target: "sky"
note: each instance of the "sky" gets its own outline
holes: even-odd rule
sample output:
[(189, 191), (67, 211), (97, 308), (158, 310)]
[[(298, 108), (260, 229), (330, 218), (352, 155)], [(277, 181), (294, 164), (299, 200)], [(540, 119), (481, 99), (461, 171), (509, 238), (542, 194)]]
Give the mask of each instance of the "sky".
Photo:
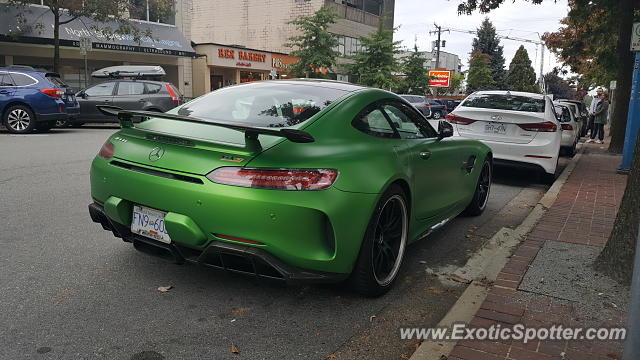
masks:
[[(394, 35), (394, 39), (403, 41), (401, 46), (413, 49), (416, 37), (419, 51), (431, 51), (431, 42), (437, 39), (437, 35), (430, 35), (429, 31), (435, 31), (434, 22), (443, 28), (451, 28), (476, 31), (485, 17), (489, 17), (496, 28), (499, 35), (538, 40), (538, 34), (555, 31), (562, 25), (558, 22), (568, 13), (567, 0), (550, 1), (546, 0), (540, 5), (533, 5), (523, 0), (506, 0), (498, 9), (486, 14), (481, 14), (477, 11), (470, 15), (457, 15), (457, 6), (461, 0), (395, 0), (394, 26), (399, 28)], [(441, 50), (460, 55), (464, 70), (468, 69), (468, 60), (474, 35), (460, 32), (442, 32), (442, 39), (446, 41), (446, 47)], [(501, 42), (504, 48), (505, 65), (507, 69), (519, 45), (524, 45), (528, 52), (534, 68), (538, 76), (540, 71), (540, 59), (539, 48), (536, 44), (503, 39)], [(561, 66), (555, 57), (545, 48), (544, 65), (544, 73), (548, 72), (556, 66)]]

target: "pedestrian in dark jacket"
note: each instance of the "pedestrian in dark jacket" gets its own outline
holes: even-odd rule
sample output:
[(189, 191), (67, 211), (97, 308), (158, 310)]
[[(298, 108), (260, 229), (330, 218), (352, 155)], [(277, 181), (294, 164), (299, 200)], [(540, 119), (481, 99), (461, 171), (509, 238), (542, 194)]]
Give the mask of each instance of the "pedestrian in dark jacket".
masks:
[(601, 144), (603, 143), (604, 135), (604, 126), (608, 121), (608, 115), (609, 105), (608, 96), (605, 92), (599, 95), (600, 99), (597, 105), (593, 114), (594, 116), (594, 121), (592, 130), (591, 137), (587, 142), (592, 142), (598, 135), (598, 140), (595, 141), (596, 143)]

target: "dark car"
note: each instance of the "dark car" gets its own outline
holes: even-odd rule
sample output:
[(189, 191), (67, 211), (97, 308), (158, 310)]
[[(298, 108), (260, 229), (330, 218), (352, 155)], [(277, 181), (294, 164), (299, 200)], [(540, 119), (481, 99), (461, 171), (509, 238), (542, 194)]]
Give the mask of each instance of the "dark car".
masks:
[[(114, 122), (113, 118), (105, 116), (97, 110), (96, 105), (112, 105), (128, 110), (139, 110), (161, 112), (165, 112), (183, 103), (183, 97), (177, 87), (168, 82), (143, 79), (147, 76), (157, 76), (157, 74), (137, 73), (119, 71), (110, 77), (125, 77), (127, 78), (109, 80), (89, 87), (79, 92), (77, 96), (80, 103), (80, 117), (70, 125), (78, 126), (90, 122)], [(130, 69), (135, 67), (130, 66), (125, 68)], [(96, 77), (96, 72), (92, 76)]]
[(67, 86), (57, 73), (49, 72), (45, 70), (37, 70), (31, 67), (14, 65), (0, 68), (0, 112), (3, 125), (12, 133), (28, 133), (35, 130), (42, 131), (47, 131), (54, 127), (58, 121), (65, 121), (78, 116), (80, 108), (72, 89)]
[(430, 109), (425, 100), (425, 96), (417, 95), (403, 94), (399, 96), (406, 100), (418, 110), (427, 118), (431, 117), (431, 113)]
[(427, 105), (430, 109), (431, 113), (431, 117), (436, 120), (442, 119), (448, 112), (448, 108), (444, 103), (437, 99), (427, 98), (426, 99), (425, 105)]
[(440, 102), (446, 106), (446, 111), (449, 112), (453, 111), (462, 101), (463, 100), (449, 99), (436, 99)]

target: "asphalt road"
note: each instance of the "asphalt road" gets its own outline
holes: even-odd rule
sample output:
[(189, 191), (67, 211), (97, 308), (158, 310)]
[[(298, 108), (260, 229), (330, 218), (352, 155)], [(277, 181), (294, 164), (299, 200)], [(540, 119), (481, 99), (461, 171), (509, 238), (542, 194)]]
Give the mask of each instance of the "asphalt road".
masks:
[[(48, 134), (14, 136), (0, 129), (0, 262), (0, 359), (306, 359), (347, 358), (395, 359), (412, 352), (415, 344), (399, 340), (398, 327), (404, 325), (435, 325), (464, 289), (464, 284), (443, 283), (430, 272), (443, 272), (461, 265), (502, 226), (517, 226), (546, 189), (530, 173), (498, 169), (487, 211), (481, 217), (456, 219), (435, 234), (409, 247), (399, 282), (390, 293), (380, 299), (363, 299), (342, 286), (313, 286), (291, 287), (191, 266), (179, 266), (136, 252), (131, 245), (123, 242), (90, 221), (87, 210), (90, 199), (88, 173), (91, 160), (107, 137), (117, 129), (106, 127), (54, 130)], [(159, 286), (174, 286), (168, 293), (156, 291)], [(231, 353), (233, 343), (241, 353)]]

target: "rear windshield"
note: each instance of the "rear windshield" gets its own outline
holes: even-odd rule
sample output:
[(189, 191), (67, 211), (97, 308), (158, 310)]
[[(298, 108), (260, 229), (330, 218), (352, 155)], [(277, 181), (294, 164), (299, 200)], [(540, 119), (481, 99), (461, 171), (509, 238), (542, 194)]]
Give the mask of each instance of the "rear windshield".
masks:
[(294, 126), (302, 123), (318, 113), (332, 102), (348, 93), (347, 91), (308, 85), (270, 83), (266, 82), (242, 85), (219, 89), (186, 104), (178, 110), (178, 114), (191, 116), (206, 119), (234, 122), (260, 127), (283, 127)]
[(53, 74), (46, 74), (46, 76), (47, 80), (55, 86), (61, 88), (65, 88), (69, 86), (58, 76)]
[(467, 107), (506, 110), (541, 113), (545, 112), (545, 100), (524, 96), (519, 96), (500, 94), (474, 94), (476, 95), (471, 95), (460, 105)]

